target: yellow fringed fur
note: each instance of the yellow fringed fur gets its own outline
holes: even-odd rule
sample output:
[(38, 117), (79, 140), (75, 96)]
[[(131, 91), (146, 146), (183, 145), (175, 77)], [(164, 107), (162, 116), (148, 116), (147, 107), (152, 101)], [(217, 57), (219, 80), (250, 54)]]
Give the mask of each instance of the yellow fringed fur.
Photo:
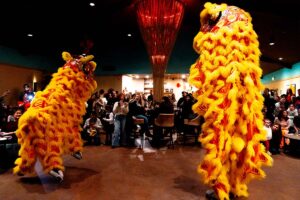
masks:
[(96, 67), (96, 62), (90, 61), (93, 57), (92, 55), (79, 58), (74, 58), (67, 52), (63, 52), (62, 56), (66, 63), (63, 67), (59, 68), (57, 73), (54, 73), (50, 82), (45, 90), (37, 92), (28, 110), (23, 114), (19, 120), (18, 129), (16, 132), (20, 146), (19, 157), (15, 162), (16, 166), (13, 171), (15, 173), (21, 173), (25, 174), (32, 173), (37, 157), (41, 163), (46, 174), (54, 168), (64, 170), (63, 162), (61, 156), (66, 153), (72, 153), (82, 150), (82, 141), (80, 136), (82, 117), (86, 111), (85, 103), (97, 87), (97, 83), (91, 76)]
[(247, 183), (253, 179), (259, 179), (265, 177), (265, 173), (260, 168), (265, 165), (268, 166), (272, 165), (272, 158), (265, 152), (265, 148), (260, 143), (263, 139), (265, 135), (262, 122), (263, 116), (261, 112), (263, 103), (263, 98), (260, 92), (264, 89), (259, 79), (263, 73), (259, 66), (259, 59), (260, 53), (258, 45), (257, 35), (253, 29), (250, 15), (246, 12), (236, 7), (223, 4), (219, 5), (206, 2), (204, 10), (200, 13), (201, 31), (195, 36), (193, 46), (196, 52), (200, 55), (198, 60), (191, 66), (190, 73), (189, 82), (199, 90), (195, 92), (195, 97), (199, 101), (193, 106), (193, 110), (197, 113), (204, 116), (205, 122), (202, 127), (203, 131), (199, 138), (207, 152), (202, 162), (198, 168), (198, 172), (202, 175), (204, 183), (212, 186), (221, 200), (229, 199), (229, 193), (231, 192), (238, 196), (248, 196)]

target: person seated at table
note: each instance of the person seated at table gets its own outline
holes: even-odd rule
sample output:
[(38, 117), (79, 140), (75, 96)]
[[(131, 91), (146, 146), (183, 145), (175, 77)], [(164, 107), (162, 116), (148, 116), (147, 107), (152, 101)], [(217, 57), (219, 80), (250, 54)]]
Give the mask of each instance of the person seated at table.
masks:
[[(158, 107), (155, 108), (155, 117), (156, 119), (159, 115), (160, 114), (170, 114), (174, 113), (174, 106), (171, 100), (168, 96), (164, 96), (163, 95), (162, 100), (159, 104)], [(154, 126), (153, 133), (154, 131), (154, 146), (160, 145), (159, 144), (159, 142), (163, 136), (162, 133), (162, 128), (158, 128), (157, 126)]]
[(287, 133), (292, 134), (290, 133), (295, 134), (300, 134), (300, 116), (295, 116), (293, 120), (293, 126), (290, 126), (289, 128), (289, 132)]
[(161, 113), (165, 113), (167, 114), (174, 113), (174, 106), (171, 101), (171, 100), (168, 96), (164, 96), (163, 95), (162, 100), (154, 109), (154, 118), (155, 118)]
[(148, 119), (145, 114), (146, 114), (146, 110), (145, 107), (146, 105), (144, 101), (141, 97), (140, 94), (135, 94), (134, 93), (133, 98), (129, 103), (129, 109), (128, 116), (131, 117), (133, 116), (134, 117), (138, 119), (142, 119), (144, 120), (143, 124), (140, 124), (141, 128), (141, 132), (146, 134), (149, 138), (151, 135), (149, 130), (149, 126)]
[[(178, 105), (177, 106), (180, 110), (178, 114), (178, 116), (176, 116), (175, 122), (178, 132), (183, 132), (184, 130), (184, 119), (193, 119), (197, 117), (197, 114), (192, 110), (192, 106), (194, 105), (196, 101), (192, 95), (193, 94), (188, 94), (183, 97), (183, 102), (182, 100), (180, 104), (176, 104)], [(179, 101), (177, 102), (179, 103)]]
[(6, 124), (4, 128), (3, 127), (3, 131), (7, 133), (12, 133), (8, 135), (13, 138), (12, 139), (11, 142), (15, 143), (17, 142), (17, 138), (15, 134), (15, 132), (18, 128), (18, 121), (21, 116), (23, 113), (22, 109), (18, 108), (17, 108), (13, 110), (13, 114), (9, 115), (8, 115)]
[(106, 138), (105, 143), (106, 145), (110, 145), (111, 143), (112, 134), (114, 130), (114, 115), (112, 111), (112, 106), (108, 105), (106, 105), (105, 108), (106, 112), (106, 116), (103, 119), (103, 123), (104, 129), (106, 133)]
[(102, 126), (101, 122), (99, 118), (97, 118), (97, 113), (96, 111), (92, 111), (90, 118), (88, 118), (85, 122), (84, 126), (83, 127), (85, 135), (86, 140), (87, 138), (87, 143), (90, 144), (93, 139), (95, 145), (99, 145), (101, 144), (100, 137), (100, 130), (102, 127)]
[[(285, 137), (284, 142), (284, 152), (286, 153), (293, 152), (293, 154), (295, 150), (299, 150), (299, 144), (300, 143), (296, 142), (300, 140), (299, 133), (300, 135), (300, 116), (295, 116), (293, 120), (293, 127), (289, 127), (292, 129), (289, 129), (294, 131), (288, 133)], [(287, 137), (291, 135), (293, 137), (289, 138), (291, 137)], [(294, 134), (296, 135), (293, 135)]]

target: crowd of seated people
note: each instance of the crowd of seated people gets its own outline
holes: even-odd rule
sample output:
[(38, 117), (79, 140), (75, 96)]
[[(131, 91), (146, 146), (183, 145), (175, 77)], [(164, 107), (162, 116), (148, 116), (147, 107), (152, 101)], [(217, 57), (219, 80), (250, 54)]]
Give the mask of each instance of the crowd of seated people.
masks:
[[(186, 92), (182, 92), (182, 96), (177, 102), (174, 94), (165, 96), (158, 102), (154, 102), (152, 92), (148, 95), (137, 92), (136, 93), (124, 92), (120, 93), (111, 88), (105, 92), (102, 88), (91, 95), (90, 99), (86, 103), (86, 113), (83, 117), (82, 128), (83, 128), (82, 137), (86, 144), (95, 145), (99, 145), (103, 144), (112, 146), (113, 148), (121, 146), (126, 146), (134, 144), (131, 137), (134, 131), (140, 126), (140, 132), (150, 138), (153, 137), (153, 131), (150, 132), (154, 126), (154, 120), (158, 115), (160, 113), (172, 113), (176, 112), (176, 129), (182, 133), (183, 121), (184, 118), (192, 118), (196, 116), (192, 110), (192, 106), (195, 102), (193, 95)], [(24, 89), (16, 99), (18, 99), (18, 105), (13, 108), (7, 105), (3, 106), (5, 97), (10, 94), (9, 91), (4, 92), (0, 97), (1, 104), (0, 117), (1, 117), (0, 126), (1, 132), (11, 133), (10, 136), (11, 142), (17, 142), (17, 139), (14, 133), (17, 129), (18, 119), (27, 108), (24, 99), (27, 101), (29, 96), (35, 96), (28, 84), (24, 84)], [(133, 119), (138, 119), (143, 120), (143, 123), (137, 125), (133, 123)], [(0, 137), (5, 137), (1, 133)], [(101, 136), (106, 138), (101, 140)]]
[[(137, 92), (135, 93), (120, 93), (111, 88), (105, 93), (103, 89), (101, 89), (93, 94), (87, 103), (88, 105), (87, 111), (85, 119), (89, 116), (91, 112), (95, 111), (102, 124), (103, 131), (105, 134), (105, 144), (110, 144), (114, 148), (121, 146), (127, 146), (134, 143), (130, 140), (134, 130), (139, 127), (141, 134), (145, 134), (149, 138), (153, 137), (153, 132), (150, 132), (154, 125), (154, 120), (158, 115), (160, 113), (174, 113), (175, 108), (176, 106), (176, 128), (179, 132), (183, 132), (183, 119), (186, 118), (191, 119), (197, 116), (192, 109), (192, 105), (196, 102), (192, 95), (182, 91), (183, 96), (177, 102), (174, 94), (163, 97), (161, 101), (157, 102), (153, 102), (153, 94), (151, 93), (147, 97), (145, 94)], [(133, 122), (137, 119), (143, 121), (137, 125)]]
[(280, 96), (275, 92), (271, 91), (267, 88), (263, 92), (264, 101), (264, 105), (263, 112), (265, 121), (265, 125), (268, 123), (272, 130), (272, 136), (268, 135), (267, 141), (269, 140), (269, 142), (265, 142), (267, 150), (271, 154), (278, 154), (283, 148), (285, 144), (284, 135), (294, 133), (296, 132), (297, 128), (294, 123), (295, 117), (299, 115), (300, 109), (300, 89), (297, 90), (297, 95), (293, 93), (292, 89), (287, 89), (287, 93)]

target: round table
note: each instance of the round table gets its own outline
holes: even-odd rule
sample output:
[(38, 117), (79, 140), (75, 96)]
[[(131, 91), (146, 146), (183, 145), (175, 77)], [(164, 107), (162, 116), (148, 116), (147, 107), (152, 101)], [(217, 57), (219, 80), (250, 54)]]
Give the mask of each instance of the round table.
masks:
[(284, 145), (284, 152), (295, 154), (299, 154), (300, 156), (300, 135), (298, 134), (292, 134), (288, 133), (283, 135), (285, 140)]

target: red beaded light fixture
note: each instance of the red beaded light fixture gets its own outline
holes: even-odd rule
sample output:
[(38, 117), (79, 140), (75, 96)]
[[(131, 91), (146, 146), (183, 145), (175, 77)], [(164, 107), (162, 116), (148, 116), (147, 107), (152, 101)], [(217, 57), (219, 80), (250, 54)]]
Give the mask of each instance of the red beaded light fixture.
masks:
[(178, 31), (180, 27), (183, 18), (184, 12), (184, 5), (182, 1), (178, 0), (141, 0), (136, 3), (136, 7), (137, 17), (142, 36), (145, 43), (152, 67), (153, 73), (154, 99), (160, 101), (163, 95), (164, 87), (164, 75), (167, 67), (168, 61), (176, 39)]

